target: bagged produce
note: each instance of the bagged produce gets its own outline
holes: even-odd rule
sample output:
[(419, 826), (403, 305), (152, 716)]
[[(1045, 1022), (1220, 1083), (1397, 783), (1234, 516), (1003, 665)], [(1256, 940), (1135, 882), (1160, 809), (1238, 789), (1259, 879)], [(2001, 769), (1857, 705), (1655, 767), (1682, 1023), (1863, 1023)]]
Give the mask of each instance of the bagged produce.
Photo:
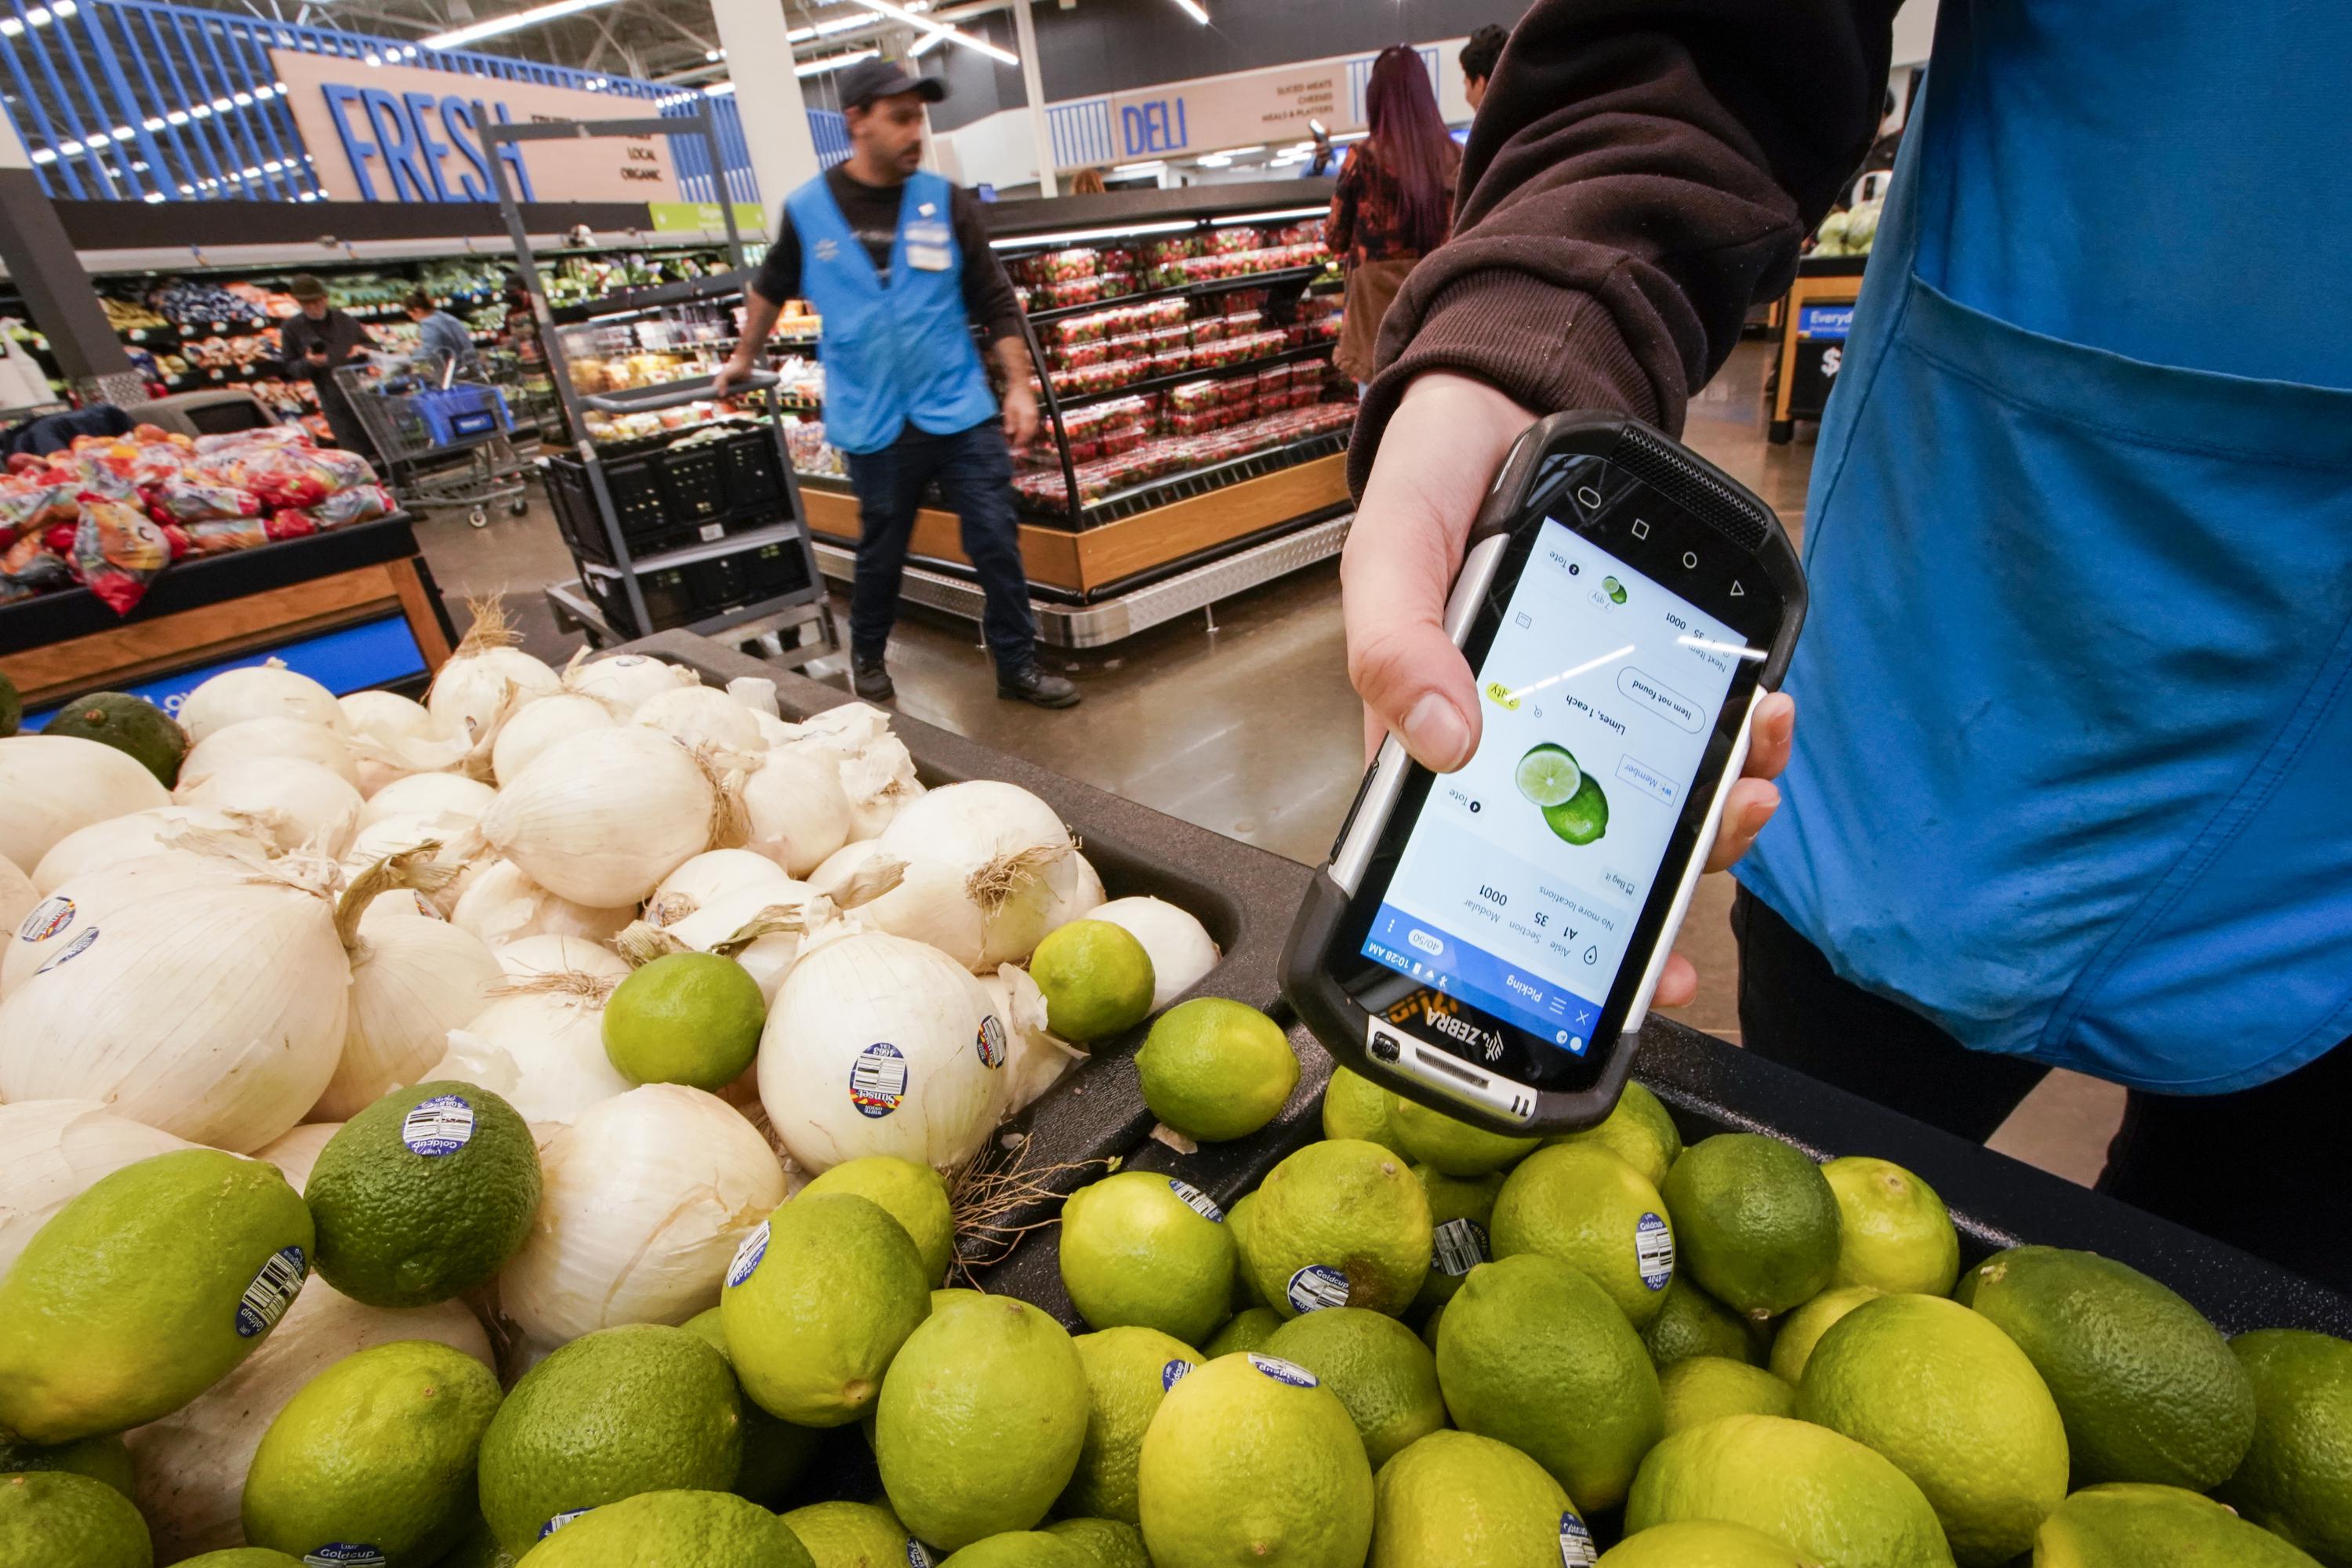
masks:
[(80, 497), (70, 563), (73, 572), (89, 589), (119, 615), (127, 615), (143, 598), (154, 577), (170, 563), (170, 546), (154, 521), (129, 497), (86, 489)]

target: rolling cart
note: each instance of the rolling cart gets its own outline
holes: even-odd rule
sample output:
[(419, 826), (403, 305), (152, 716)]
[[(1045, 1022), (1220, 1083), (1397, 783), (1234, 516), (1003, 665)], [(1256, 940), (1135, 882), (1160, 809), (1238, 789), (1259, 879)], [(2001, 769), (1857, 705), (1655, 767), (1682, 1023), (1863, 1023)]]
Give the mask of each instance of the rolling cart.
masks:
[(338, 368), (333, 374), (383, 464), (388, 483), (406, 509), (415, 511), (463, 510), (473, 527), (485, 527), (492, 507), (503, 506), (514, 516), (527, 510), (525, 468), (513, 442), (514, 424), (504, 392), (475, 372), (461, 371), (454, 363), (431, 378), (369, 363)]

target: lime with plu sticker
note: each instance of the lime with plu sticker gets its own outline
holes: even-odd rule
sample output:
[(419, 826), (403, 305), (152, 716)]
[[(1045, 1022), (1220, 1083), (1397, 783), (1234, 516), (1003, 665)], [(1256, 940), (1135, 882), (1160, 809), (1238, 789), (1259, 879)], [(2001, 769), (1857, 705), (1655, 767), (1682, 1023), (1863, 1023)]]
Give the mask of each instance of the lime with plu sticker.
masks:
[(1548, 809), (1567, 804), (1577, 793), (1585, 776), (1570, 752), (1555, 744), (1544, 742), (1527, 751), (1515, 769), (1515, 783), (1524, 797), (1538, 807)]
[(1607, 799), (1592, 774), (1582, 774), (1572, 795), (1562, 803), (1544, 808), (1545, 820), (1555, 835), (1570, 845), (1583, 846), (1597, 841), (1605, 834), (1610, 814)]

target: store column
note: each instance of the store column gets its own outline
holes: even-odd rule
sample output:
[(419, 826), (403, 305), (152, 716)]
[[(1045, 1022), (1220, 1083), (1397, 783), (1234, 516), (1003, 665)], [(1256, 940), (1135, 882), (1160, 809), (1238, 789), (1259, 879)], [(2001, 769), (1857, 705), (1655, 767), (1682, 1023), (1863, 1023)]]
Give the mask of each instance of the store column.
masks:
[(782, 0), (712, 0), (712, 13), (730, 66), (730, 76), (739, 84), (735, 99), (767, 223), (773, 223), (785, 197), (821, 172), (799, 81), (793, 69), (793, 50)]
[(0, 260), (26, 303), (33, 322), (44, 333), (77, 395), (86, 402), (99, 399), (126, 405), (144, 400), (145, 390), (99, 304), (94, 285), (82, 267), (6, 113), (0, 111)]

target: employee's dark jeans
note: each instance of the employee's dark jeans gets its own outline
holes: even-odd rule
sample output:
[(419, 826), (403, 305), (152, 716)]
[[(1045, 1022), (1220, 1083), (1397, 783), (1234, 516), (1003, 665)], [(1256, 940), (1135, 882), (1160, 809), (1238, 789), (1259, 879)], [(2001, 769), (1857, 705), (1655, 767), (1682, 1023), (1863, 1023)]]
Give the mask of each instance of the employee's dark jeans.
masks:
[[(2352, 1109), (2352, 1050), (2340, 1047), (2293, 1074), (2239, 1093), (2197, 1097), (2131, 1092), (2099, 1187), (2108, 1194), (2259, 1255), (2340, 1290), (2352, 1291), (2352, 1234), (2337, 1216), (2340, 1195), (2352, 1183), (2352, 1140), (2344, 1131)], [(1745, 1046), (1758, 1054), (1969, 1139), (1987, 1139), (2049, 1070), (2023, 1059), (1973, 1051), (1921, 1016), (1837, 977), (1823, 953), (1761, 900), (1740, 889), (1731, 918), (1742, 957), (1738, 1003)]]
[(1007, 675), (1025, 669), (1034, 660), (1034, 634), (1014, 511), (1010, 450), (999, 425), (992, 419), (951, 435), (933, 436), (908, 425), (893, 445), (872, 454), (845, 454), (852, 485), (858, 499), (861, 531), (853, 584), (850, 619), (852, 653), (864, 661), (880, 659), (897, 613), (903, 572), (920, 495), (933, 479), (961, 521), (961, 544), (984, 592), (983, 633), (997, 670)]

